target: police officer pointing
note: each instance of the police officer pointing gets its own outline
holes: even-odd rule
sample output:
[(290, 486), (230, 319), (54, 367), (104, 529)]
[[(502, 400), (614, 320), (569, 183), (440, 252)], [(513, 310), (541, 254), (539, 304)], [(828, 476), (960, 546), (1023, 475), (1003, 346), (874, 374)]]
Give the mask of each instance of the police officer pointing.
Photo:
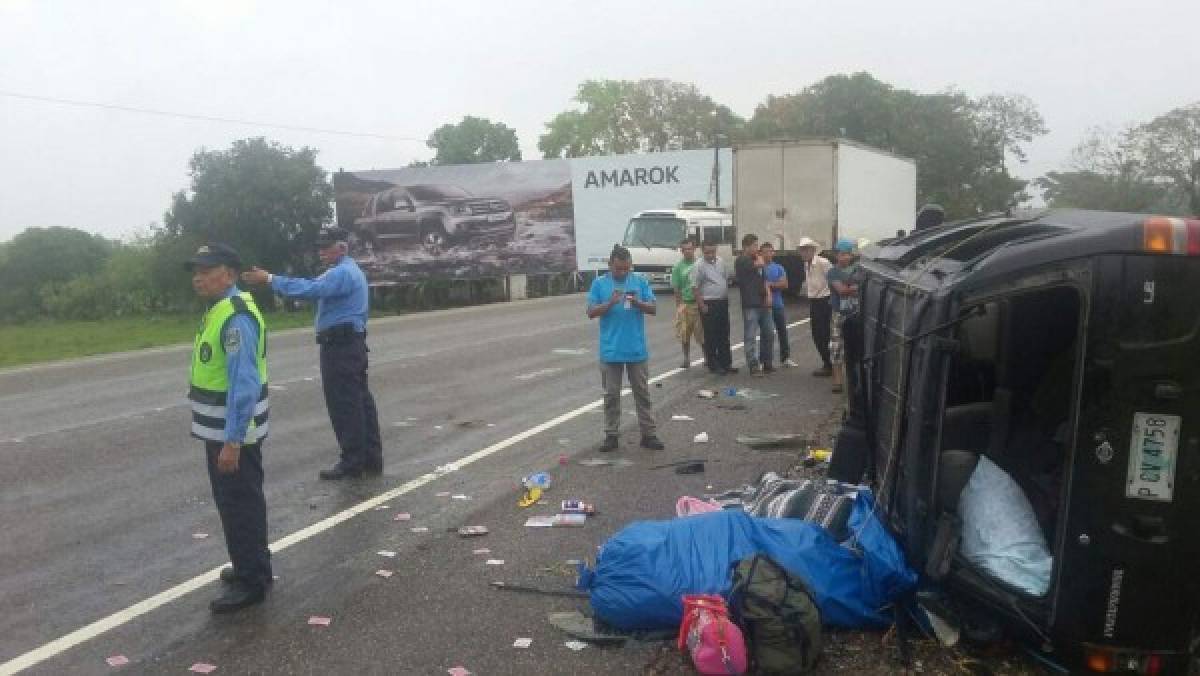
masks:
[(316, 339), (320, 346), (320, 368), (326, 405), (341, 452), (340, 461), (331, 468), (319, 472), (320, 479), (335, 480), (382, 473), (383, 459), (376, 405), (367, 383), (368, 350), (365, 342), (368, 307), (368, 291), (365, 274), (348, 254), (348, 231), (338, 227), (323, 229), (317, 239), (319, 258), (330, 268), (314, 280), (286, 277), (253, 267), (241, 275), (244, 282), (255, 284), (269, 284), (274, 291), (288, 298), (317, 299)]
[(268, 433), (268, 414), (265, 322), (251, 295), (238, 290), (236, 283), (240, 260), (235, 250), (223, 244), (202, 245), (184, 267), (191, 272), (193, 289), (209, 303), (195, 338), (191, 362), (189, 395), (192, 411), (191, 434), (205, 442), (208, 472), (232, 567), (221, 570), (220, 578), (227, 585), (222, 595), (209, 604), (213, 613), (231, 612), (262, 601), (273, 578), (268, 546), (261, 446)]

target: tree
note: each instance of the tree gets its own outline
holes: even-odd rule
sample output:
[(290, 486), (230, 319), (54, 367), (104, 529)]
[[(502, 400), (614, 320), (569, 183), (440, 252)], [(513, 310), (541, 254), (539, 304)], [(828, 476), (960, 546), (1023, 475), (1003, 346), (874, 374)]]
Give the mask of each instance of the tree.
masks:
[(166, 264), (175, 268), (198, 244), (208, 241), (221, 241), (236, 247), (246, 263), (301, 275), (311, 273), (315, 266), (315, 239), (321, 227), (332, 219), (333, 190), (326, 178), (326, 172), (315, 163), (316, 151), (307, 147), (296, 150), (262, 138), (235, 141), (228, 151), (198, 151), (189, 162), (191, 181), (189, 189), (176, 192), (155, 246), (172, 257)]
[(1140, 154), (1147, 176), (1168, 182), (1178, 192), (1188, 212), (1193, 215), (1200, 215), (1200, 102), (1170, 111), (1131, 131), (1130, 140)]
[(0, 319), (24, 319), (43, 314), (44, 308), (40, 293), (45, 286), (64, 284), (75, 278), (95, 275), (100, 272), (116, 247), (115, 243), (102, 237), (73, 228), (59, 227), (40, 228), (34, 227), (22, 231), (4, 246), (4, 261), (0, 265)]
[(1023, 160), (1023, 145), (1046, 130), (1032, 102), (1023, 97), (991, 95), (975, 101), (956, 89), (927, 95), (896, 88), (863, 72), (850, 75), (833, 75), (792, 95), (770, 96), (758, 106), (745, 131), (750, 138), (807, 137), (845, 137), (916, 160), (919, 201), (943, 204), (950, 219), (1011, 208), (1028, 197), (1023, 192), (1026, 182), (1011, 176), (1005, 165), (1005, 150)]
[(1053, 207), (1090, 209), (1131, 212), (1171, 212), (1166, 186), (1148, 176), (1132, 136), (1133, 129), (1118, 134), (1094, 128), (1072, 152), (1069, 170), (1063, 171), (1052, 171), (1035, 181), (1047, 204)]
[(503, 161), (520, 161), (521, 157), (516, 131), (501, 123), (494, 123), (487, 119), (470, 116), (465, 116), (459, 124), (447, 124), (440, 127), (432, 133), (426, 144), (437, 152), (430, 164), (437, 165), (485, 163)]
[(717, 132), (733, 137), (740, 132), (744, 121), (727, 107), (716, 103), (693, 85), (662, 79), (634, 80), (589, 80), (580, 84), (574, 100), (582, 106), (582, 110), (570, 110), (557, 114), (546, 126), (548, 131), (539, 138), (539, 147), (545, 158), (678, 150), (711, 147)]

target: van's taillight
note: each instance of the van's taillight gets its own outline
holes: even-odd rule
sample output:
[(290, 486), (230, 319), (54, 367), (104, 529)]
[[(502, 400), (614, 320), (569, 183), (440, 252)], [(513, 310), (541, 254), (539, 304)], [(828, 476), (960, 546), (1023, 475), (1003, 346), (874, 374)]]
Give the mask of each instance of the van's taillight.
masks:
[(1146, 219), (1143, 225), (1144, 249), (1147, 253), (1155, 253), (1200, 256), (1200, 220), (1162, 217)]
[(1160, 676), (1163, 668), (1163, 658), (1161, 654), (1129, 653), (1119, 653), (1113, 649), (1095, 646), (1088, 646), (1085, 650), (1085, 662), (1089, 671), (1101, 673), (1109, 673), (1119, 671), (1150, 676)]

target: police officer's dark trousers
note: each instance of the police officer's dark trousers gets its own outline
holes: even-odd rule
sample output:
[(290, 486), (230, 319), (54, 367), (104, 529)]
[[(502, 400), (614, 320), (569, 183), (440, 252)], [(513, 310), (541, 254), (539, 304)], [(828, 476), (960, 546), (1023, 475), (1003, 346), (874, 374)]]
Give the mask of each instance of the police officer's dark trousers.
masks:
[(344, 332), (320, 343), (320, 368), (326, 405), (341, 452), (341, 466), (348, 470), (381, 470), (383, 465), (382, 449), (376, 406), (367, 381), (368, 352), (364, 333)]
[(214, 499), (221, 521), (229, 555), (235, 572), (246, 585), (259, 586), (268, 585), (273, 577), (267, 540), (266, 508), (264, 495), (261, 444), (245, 445), (241, 447), (238, 470), (227, 474), (218, 472), (216, 462), (223, 445), (215, 442), (205, 442), (208, 471)]

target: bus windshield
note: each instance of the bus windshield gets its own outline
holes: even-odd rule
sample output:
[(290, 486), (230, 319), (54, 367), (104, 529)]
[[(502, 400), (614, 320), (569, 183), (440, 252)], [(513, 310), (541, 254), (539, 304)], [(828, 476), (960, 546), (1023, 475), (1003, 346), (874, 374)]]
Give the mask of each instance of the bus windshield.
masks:
[(683, 219), (664, 216), (657, 217), (644, 217), (631, 219), (626, 231), (623, 244), (628, 247), (666, 248), (673, 249), (677, 247), (686, 234), (686, 224)]

